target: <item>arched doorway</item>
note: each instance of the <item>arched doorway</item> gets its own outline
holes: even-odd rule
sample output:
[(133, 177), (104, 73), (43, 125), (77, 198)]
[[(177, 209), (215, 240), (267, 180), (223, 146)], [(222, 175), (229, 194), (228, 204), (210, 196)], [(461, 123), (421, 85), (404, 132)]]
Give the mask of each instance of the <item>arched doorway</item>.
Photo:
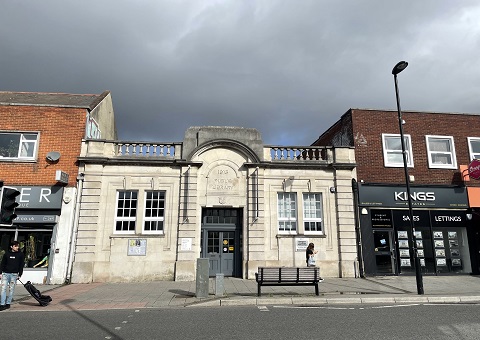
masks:
[(204, 208), (202, 211), (202, 220), (201, 233), (202, 243), (201, 258), (209, 258), (209, 276), (214, 276), (219, 273), (232, 277), (241, 277), (242, 273), (242, 210), (230, 208)]

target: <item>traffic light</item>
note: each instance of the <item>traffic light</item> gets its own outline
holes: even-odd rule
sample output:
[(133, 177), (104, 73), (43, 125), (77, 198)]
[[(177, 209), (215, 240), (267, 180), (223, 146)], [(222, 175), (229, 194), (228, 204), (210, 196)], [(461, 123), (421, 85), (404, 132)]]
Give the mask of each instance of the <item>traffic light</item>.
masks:
[(0, 198), (0, 208), (1, 206), (0, 215), (0, 226), (13, 226), (13, 221), (17, 216), (15, 213), (15, 208), (19, 205), (16, 201), (16, 197), (20, 195), (20, 192), (14, 188), (3, 186), (3, 183), (0, 183), (1, 187)]

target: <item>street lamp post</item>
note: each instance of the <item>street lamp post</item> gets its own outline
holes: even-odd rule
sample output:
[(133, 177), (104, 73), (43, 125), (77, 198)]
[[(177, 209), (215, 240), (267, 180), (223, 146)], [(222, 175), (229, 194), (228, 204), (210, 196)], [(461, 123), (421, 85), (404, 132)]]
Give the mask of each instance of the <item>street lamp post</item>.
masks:
[(399, 92), (398, 87), (397, 74), (404, 70), (409, 64), (405, 61), (401, 61), (396, 64), (392, 71), (394, 78), (396, 98), (400, 133), (402, 151), (406, 185), (406, 190), (409, 214), (409, 219), (411, 230), (411, 237), (410, 239), (412, 243), (414, 264), (416, 275), (417, 292), (420, 296), (424, 294), (423, 281), (418, 254), (416, 242), (414, 221), (409, 179), (407, 157), (403, 129), (403, 122), (401, 110)]

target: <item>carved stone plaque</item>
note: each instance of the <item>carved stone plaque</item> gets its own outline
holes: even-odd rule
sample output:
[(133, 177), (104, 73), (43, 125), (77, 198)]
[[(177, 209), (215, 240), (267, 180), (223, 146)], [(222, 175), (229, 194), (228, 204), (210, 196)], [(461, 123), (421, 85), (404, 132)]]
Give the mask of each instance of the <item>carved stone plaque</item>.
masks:
[(209, 195), (214, 195), (218, 194), (227, 195), (234, 195), (238, 194), (238, 180), (237, 176), (235, 172), (232, 168), (225, 165), (219, 165), (212, 169), (209, 175), (208, 182), (208, 186), (207, 191)]
[(237, 176), (237, 172), (230, 166), (222, 164), (214, 167), (209, 173), (207, 179), (207, 188), (206, 192), (207, 206), (239, 206), (244, 204), (244, 196), (240, 192), (240, 180)]

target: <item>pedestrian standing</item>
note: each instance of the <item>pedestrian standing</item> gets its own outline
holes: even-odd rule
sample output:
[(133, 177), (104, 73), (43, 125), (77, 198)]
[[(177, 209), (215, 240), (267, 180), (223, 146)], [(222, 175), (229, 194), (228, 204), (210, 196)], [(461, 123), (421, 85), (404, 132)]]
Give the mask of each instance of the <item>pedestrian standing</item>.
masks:
[(316, 264), (315, 258), (315, 254), (317, 254), (317, 252), (314, 248), (314, 243), (309, 243), (309, 244), (306, 250), (306, 258), (307, 266), (315, 266)]
[(0, 311), (10, 308), (10, 305), (13, 298), (17, 278), (20, 278), (23, 273), (24, 261), (24, 255), (22, 251), (19, 251), (19, 241), (13, 241), (10, 245), (10, 251), (4, 254), (0, 265), (1, 273), (1, 282), (2, 286), (1, 290)]

